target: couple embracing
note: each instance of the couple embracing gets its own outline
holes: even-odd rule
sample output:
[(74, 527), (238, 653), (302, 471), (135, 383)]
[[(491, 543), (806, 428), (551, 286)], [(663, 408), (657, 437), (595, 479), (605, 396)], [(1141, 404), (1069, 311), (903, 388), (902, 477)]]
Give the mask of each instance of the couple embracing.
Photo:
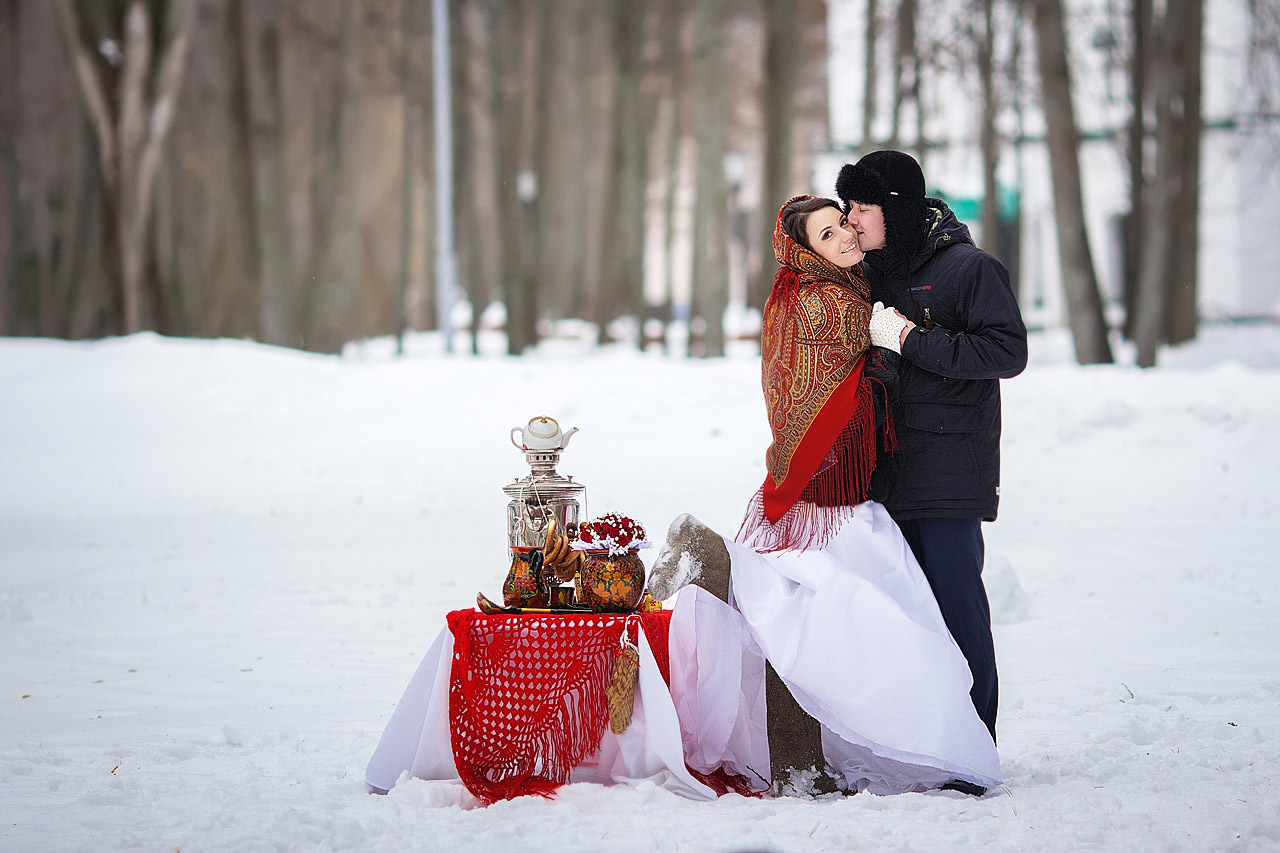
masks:
[(943, 201), (926, 197), (921, 166), (906, 153), (879, 150), (840, 170), (834, 200), (799, 195), (782, 206), (772, 240), (780, 267), (763, 315), (762, 381), (773, 440), (766, 454), (767, 475), (736, 537), (728, 540), (686, 515), (674, 521), (649, 579), (650, 594), (665, 600), (684, 587), (670, 622), (673, 684), (689, 766), (704, 773), (722, 770), (767, 783), (778, 793), (898, 792), (948, 789), (979, 795), (1002, 781), (995, 743), (997, 677), (989, 608), (981, 576), (984, 550), (981, 523), (997, 517), (1000, 419), (999, 379), (1016, 376), (1027, 364), (1026, 333), (1004, 265), (977, 247)]

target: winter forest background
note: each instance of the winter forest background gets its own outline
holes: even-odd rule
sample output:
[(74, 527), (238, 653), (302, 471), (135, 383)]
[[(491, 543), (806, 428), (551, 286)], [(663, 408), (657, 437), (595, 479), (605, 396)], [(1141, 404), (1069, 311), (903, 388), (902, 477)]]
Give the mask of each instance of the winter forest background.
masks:
[(799, 190), (829, 194), (837, 165), (879, 147), (903, 147), (923, 159), (931, 190), (944, 193), (981, 243), (1009, 264), (1032, 326), (1069, 326), (1080, 363), (1111, 362), (1120, 335), (1134, 343), (1137, 363), (1154, 365), (1159, 345), (1194, 338), (1202, 318), (1275, 318), (1280, 301), (1276, 233), (1280, 233), (1280, 2), (1273, 0), (830, 0), (420, 0), (6, 0), (0, 4), (0, 187), (0, 335), (88, 338), (150, 330), (173, 336), (242, 338), (332, 353), (353, 341), (421, 329), (452, 328), (457, 349), (478, 349), (482, 328), (503, 330), (510, 354), (571, 331), (699, 356), (719, 356), (735, 336), (751, 338), (775, 267), (768, 239), (778, 204)]
[[(0, 846), (0, 850), (725, 851), (1280, 851), (1280, 573), (1280, 106), (1280, 0), (448, 0), (0, 0)], [(1005, 784), (981, 799), (949, 794), (689, 801), (655, 787), (567, 786), (554, 801), (531, 796), (485, 808), (459, 785), (406, 778), (386, 797), (368, 796), (364, 769), (410, 677), (450, 612), (498, 594), (509, 566), (502, 485), (528, 471), (507, 431), (543, 412), (579, 428), (560, 470), (587, 485), (586, 515), (624, 511), (658, 538), (680, 512), (731, 534), (761, 481), (770, 436), (759, 387), (758, 314), (775, 266), (767, 243), (778, 204), (794, 191), (831, 192), (837, 166), (866, 150), (895, 144), (922, 156), (930, 185), (1010, 267), (1030, 331), (1028, 371), (1002, 386), (1002, 508), (983, 536), (1001, 679), (1000, 748)], [(436, 49), (435, 11), (448, 11), (448, 56)]]

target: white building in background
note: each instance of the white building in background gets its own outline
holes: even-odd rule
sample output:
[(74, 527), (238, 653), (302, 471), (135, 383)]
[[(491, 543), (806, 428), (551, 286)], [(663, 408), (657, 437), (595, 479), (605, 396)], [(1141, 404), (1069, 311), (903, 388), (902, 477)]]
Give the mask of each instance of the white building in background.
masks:
[[(1204, 319), (1280, 317), (1280, 114), (1280, 88), (1275, 67), (1269, 69), (1271, 116), (1245, 114), (1253, 100), (1241, 95), (1258, 89), (1259, 68), (1248, 68), (1248, 14), (1244, 0), (1206, 0), (1202, 111), (1206, 125), (1201, 150), (1199, 304)], [(1110, 0), (1066, 0), (1077, 120), (1085, 139), (1080, 154), (1090, 246), (1103, 294), (1118, 310), (1121, 300), (1119, 218), (1128, 213), (1128, 174), (1124, 149), (1124, 130), (1128, 116), (1126, 72), (1111, 27), (1127, 5)], [(1028, 325), (1055, 326), (1066, 323), (1066, 307), (1061, 287), (1047, 150), (1041, 143), (1003, 149), (997, 181), (1018, 194), (1021, 231), (1017, 284)], [(926, 137), (944, 145), (928, 152), (923, 164), (930, 194), (942, 193), (949, 199), (980, 199), (982, 192), (976, 84), (959, 77), (925, 80)], [(833, 151), (817, 163), (813, 191), (832, 196), (836, 171), (859, 147), (862, 118), (864, 14), (867, 0), (830, 0), (830, 113)], [(1003, 111), (997, 128), (1006, 137), (1042, 138), (1043, 118), (1036, 101), (1023, 104), (1021, 129), (1012, 110)], [(887, 134), (889, 93), (885, 85), (872, 135), (878, 139)], [(1024, 78), (1034, 81), (1033, 44), (1026, 41)], [(979, 214), (961, 216), (984, 247)], [(909, 147), (916, 118), (909, 109), (901, 121)], [(931, 23), (927, 16), (921, 22), (922, 33)]]

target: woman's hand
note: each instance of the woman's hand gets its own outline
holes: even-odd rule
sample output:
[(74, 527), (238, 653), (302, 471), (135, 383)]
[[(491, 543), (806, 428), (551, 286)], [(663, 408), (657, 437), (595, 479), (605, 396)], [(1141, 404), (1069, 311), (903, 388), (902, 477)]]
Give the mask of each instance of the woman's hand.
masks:
[(909, 328), (911, 322), (895, 309), (886, 307), (880, 302), (875, 302), (869, 324), (869, 330), (872, 344), (900, 354), (902, 342), (905, 338), (904, 323)]

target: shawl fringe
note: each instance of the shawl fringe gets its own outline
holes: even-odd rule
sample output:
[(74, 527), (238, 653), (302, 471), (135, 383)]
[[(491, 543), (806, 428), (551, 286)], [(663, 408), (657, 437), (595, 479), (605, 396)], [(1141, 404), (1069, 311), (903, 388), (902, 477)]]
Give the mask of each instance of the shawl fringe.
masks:
[(853, 513), (854, 507), (868, 499), (872, 474), (875, 468), (877, 433), (881, 435), (887, 450), (894, 443), (892, 417), (885, 418), (883, 428), (877, 431), (869, 379), (862, 377), (858, 383), (857, 403), (854, 412), (827, 451), (818, 468), (794, 500), (784, 505), (786, 509), (779, 515), (773, 480), (768, 477), (750, 501), (736, 540), (762, 553), (824, 547)]
[[(578, 624), (556, 623), (561, 637), (570, 639), (577, 655), (555, 655), (527, 638), (540, 624), (515, 617), (488, 618), (475, 611), (454, 611), (447, 618), (455, 643), (449, 698), (451, 743), (458, 774), (469, 790), (486, 804), (527, 794), (551, 797), (559, 786), (569, 781), (571, 770), (598, 749), (608, 720), (606, 684), (624, 626), (583, 619)], [(472, 626), (479, 622), (487, 628), (482, 639), (477, 639)], [(516, 693), (502, 684), (521, 684)]]

